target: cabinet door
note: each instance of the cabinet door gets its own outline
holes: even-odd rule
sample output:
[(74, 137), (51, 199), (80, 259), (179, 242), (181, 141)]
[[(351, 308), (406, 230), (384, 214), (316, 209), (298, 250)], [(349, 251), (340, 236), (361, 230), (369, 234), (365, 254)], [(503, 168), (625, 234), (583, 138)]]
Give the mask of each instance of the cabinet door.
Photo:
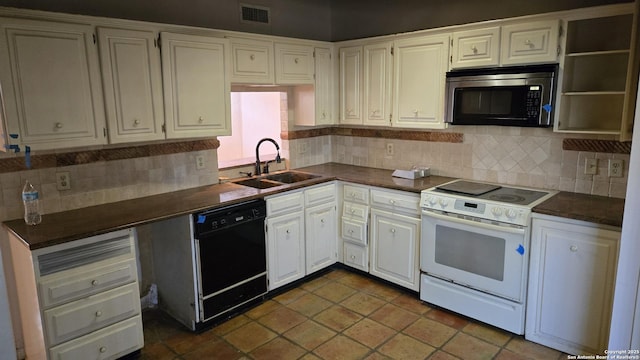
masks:
[(305, 275), (304, 221), (304, 212), (297, 212), (266, 219), (267, 233), (268, 265), (269, 291), (301, 278)]
[(274, 84), (273, 45), (272, 41), (263, 41), (235, 38), (231, 38), (232, 68), (231, 79), (231, 83), (261, 84)]
[(333, 109), (333, 83), (333, 70), (331, 49), (323, 48), (315, 48), (315, 125), (330, 125), (334, 124)]
[(276, 83), (284, 85), (314, 84), (314, 70), (313, 47), (302, 45), (280, 44), (275, 44), (276, 62)]
[(527, 339), (572, 354), (583, 354), (587, 353), (602, 354), (607, 347), (618, 250), (619, 232), (560, 222), (534, 219), (532, 223), (532, 239), (529, 290), (525, 333)]
[(372, 218), (371, 243), (371, 274), (413, 290), (419, 290), (419, 265), (418, 258), (419, 250), (418, 245), (419, 241), (420, 219), (396, 214), (372, 208), (371, 213)]
[(337, 219), (336, 207), (335, 202), (317, 206), (305, 210), (306, 234), (305, 242), (306, 254), (306, 268), (307, 274), (311, 273), (331, 265), (335, 263), (337, 259), (337, 229), (336, 225)]
[(28, 145), (33, 149), (48, 149), (101, 144), (106, 143), (104, 111), (97, 47), (93, 42), (93, 27), (86, 25), (71, 24), (3, 18), (0, 22), (0, 78), (5, 100), (7, 129), (8, 134), (18, 134), (18, 138), (11, 141), (19, 145)]
[(444, 106), (445, 76), (448, 65), (449, 35), (441, 35), (402, 40), (397, 41), (394, 46), (394, 79), (393, 110), (392, 125), (400, 127), (429, 128), (438, 129), (445, 128), (444, 117)]
[(453, 33), (452, 46), (451, 68), (481, 67), (484, 66), (496, 66), (499, 64), (500, 38), (500, 27), (493, 27), (491, 28), (463, 31)]
[(164, 121), (164, 113), (162, 95), (162, 79), (159, 50), (156, 46), (156, 33), (147, 31), (141, 31), (105, 28), (99, 28), (98, 33), (108, 129), (110, 143), (120, 143), (134, 141), (159, 140), (165, 137), (162, 128)]
[(362, 83), (361, 76), (362, 47), (359, 46), (340, 49), (340, 124), (362, 124), (361, 109), (361, 93)]
[(536, 63), (553, 62), (557, 61), (558, 55), (559, 25), (559, 20), (550, 20), (548, 21), (542, 21), (504, 26), (502, 29), (501, 50), (501, 65)]
[(363, 89), (364, 95), (364, 119), (363, 121), (365, 125), (377, 125), (386, 126), (390, 125), (391, 106), (391, 81), (392, 61), (391, 52), (392, 42), (364, 46), (364, 85)]
[(210, 137), (231, 134), (230, 119), (230, 100), (229, 63), (227, 50), (228, 46), (228, 40), (208, 37), (168, 33), (162, 32), (161, 36), (162, 48), (162, 64), (167, 138)]

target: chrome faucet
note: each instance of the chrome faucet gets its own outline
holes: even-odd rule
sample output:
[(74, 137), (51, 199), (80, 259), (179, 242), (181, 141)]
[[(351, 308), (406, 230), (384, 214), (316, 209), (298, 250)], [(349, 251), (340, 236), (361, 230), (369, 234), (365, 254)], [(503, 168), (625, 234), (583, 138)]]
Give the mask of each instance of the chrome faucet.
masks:
[[(274, 144), (276, 148), (277, 152), (277, 156), (276, 156), (275, 160), (277, 163), (281, 163), (281, 158), (279, 152), (279, 146), (276, 141), (270, 138), (264, 138), (258, 141), (256, 148), (256, 158), (255, 171), (255, 175), (259, 175), (262, 173), (261, 168), (260, 169), (261, 164), (259, 156), (259, 148), (262, 143), (266, 141), (268, 141)], [(264, 172), (265, 174), (268, 173), (268, 160), (265, 165)]]

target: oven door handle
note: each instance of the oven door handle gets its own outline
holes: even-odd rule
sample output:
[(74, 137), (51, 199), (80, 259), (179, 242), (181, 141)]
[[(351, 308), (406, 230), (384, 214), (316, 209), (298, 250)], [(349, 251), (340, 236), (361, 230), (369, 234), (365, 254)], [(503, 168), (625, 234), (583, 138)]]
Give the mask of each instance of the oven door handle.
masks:
[(461, 224), (466, 225), (470, 225), (478, 227), (487, 230), (504, 232), (521, 235), (525, 234), (525, 229), (522, 227), (511, 227), (503, 226), (488, 224), (481, 222), (471, 222), (467, 220), (459, 219), (455, 217), (451, 216), (444, 215), (430, 211), (423, 210), (422, 213), (425, 216)]

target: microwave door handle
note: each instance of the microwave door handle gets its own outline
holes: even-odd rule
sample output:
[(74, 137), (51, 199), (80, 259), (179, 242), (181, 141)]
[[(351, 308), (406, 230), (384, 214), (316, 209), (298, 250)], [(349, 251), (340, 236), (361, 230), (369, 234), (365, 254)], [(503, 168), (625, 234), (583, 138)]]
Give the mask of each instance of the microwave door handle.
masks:
[(447, 221), (461, 224), (466, 225), (472, 225), (479, 228), (494, 231), (504, 232), (519, 235), (523, 235), (526, 229), (518, 227), (519, 228), (510, 227), (495, 225), (488, 224), (480, 222), (476, 222), (470, 223), (469, 221), (456, 218), (451, 216), (443, 215), (430, 211), (422, 211), (423, 215)]

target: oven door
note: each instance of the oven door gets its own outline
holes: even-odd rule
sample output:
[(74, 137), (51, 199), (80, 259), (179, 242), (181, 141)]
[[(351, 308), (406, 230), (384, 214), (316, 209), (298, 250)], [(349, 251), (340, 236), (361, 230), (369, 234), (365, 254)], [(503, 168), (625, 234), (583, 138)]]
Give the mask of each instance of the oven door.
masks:
[(519, 302), (524, 301), (528, 259), (528, 245), (525, 228), (508, 225), (498, 225), (494, 222), (476, 220), (460, 219), (455, 215), (423, 209), (420, 254), (421, 269), (424, 273), (488, 293)]

